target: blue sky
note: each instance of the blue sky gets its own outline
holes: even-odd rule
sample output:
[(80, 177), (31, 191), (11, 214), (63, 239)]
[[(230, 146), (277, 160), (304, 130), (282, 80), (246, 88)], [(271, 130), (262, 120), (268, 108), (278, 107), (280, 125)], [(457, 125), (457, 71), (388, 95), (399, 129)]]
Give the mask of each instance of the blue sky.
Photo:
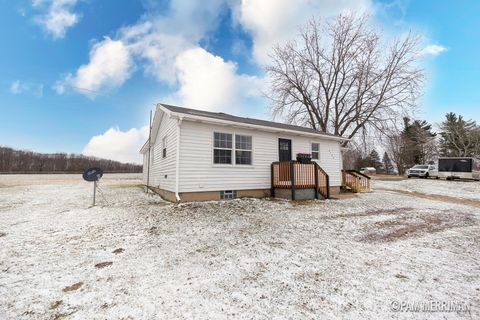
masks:
[(75, 152), (127, 161), (139, 161), (138, 150), (147, 133), (148, 114), (155, 102), (165, 102), (254, 117), (268, 118), (267, 102), (258, 90), (264, 86), (262, 65), (268, 62), (268, 51), (275, 42), (282, 42), (295, 35), (296, 27), (313, 15), (327, 17), (349, 10), (370, 12), (373, 21), (388, 36), (399, 35), (411, 29), (423, 35), (426, 52), (424, 63), (427, 76), (424, 96), (419, 104), (418, 117), (433, 122), (440, 122), (446, 112), (453, 111), (480, 122), (478, 78), (480, 74), (480, 2), (475, 0), (458, 2), (437, 0), (411, 1), (396, 1), (346, 0), (342, 1), (276, 0), (243, 0), (180, 1), (52, 0), (16, 1), (0, 0), (0, 34), (4, 44), (0, 53), (0, 145), (43, 152)]

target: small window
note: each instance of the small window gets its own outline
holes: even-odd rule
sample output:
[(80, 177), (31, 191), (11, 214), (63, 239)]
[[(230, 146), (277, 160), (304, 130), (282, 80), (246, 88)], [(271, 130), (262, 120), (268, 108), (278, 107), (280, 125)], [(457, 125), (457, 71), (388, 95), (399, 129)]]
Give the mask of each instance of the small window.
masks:
[(251, 165), (252, 163), (252, 137), (250, 136), (239, 135), (235, 135), (235, 163), (241, 165)]
[(224, 133), (214, 132), (214, 164), (232, 164), (232, 134)]
[(311, 150), (312, 148), (312, 159), (317, 160), (319, 160), (319, 143), (312, 143)]
[(235, 190), (227, 190), (225, 191), (221, 191), (220, 194), (220, 199), (222, 200), (231, 199), (235, 199), (237, 194)]
[(167, 137), (165, 136), (162, 140), (162, 157), (165, 158), (166, 158), (167, 154)]

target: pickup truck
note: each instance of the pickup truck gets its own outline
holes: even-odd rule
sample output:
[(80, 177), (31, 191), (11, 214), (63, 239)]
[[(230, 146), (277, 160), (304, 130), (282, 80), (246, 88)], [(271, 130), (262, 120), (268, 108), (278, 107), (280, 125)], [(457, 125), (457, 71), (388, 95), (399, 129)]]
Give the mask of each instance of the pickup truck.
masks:
[(437, 166), (433, 165), (415, 165), (415, 166), (407, 170), (406, 174), (408, 178), (415, 177), (425, 178), (434, 177), (437, 179), (439, 179)]

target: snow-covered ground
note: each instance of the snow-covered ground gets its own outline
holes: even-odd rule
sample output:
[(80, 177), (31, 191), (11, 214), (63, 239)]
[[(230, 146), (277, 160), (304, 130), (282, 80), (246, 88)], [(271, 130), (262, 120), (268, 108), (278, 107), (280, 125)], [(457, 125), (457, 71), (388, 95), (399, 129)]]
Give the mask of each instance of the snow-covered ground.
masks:
[[(262, 319), (270, 318), (345, 319), (439, 319), (480, 319), (480, 213), (478, 207), (434, 201), (388, 191), (378, 191), (343, 200), (293, 202), (250, 199), (174, 205), (143, 193), (135, 176), (106, 174), (100, 186), (104, 196), (98, 196), (99, 206), (90, 208), (92, 185), (82, 181), (79, 175), (48, 177), (0, 175), (0, 319), (158, 319), (193, 318), (206, 319), (229, 318)], [(412, 313), (391, 311), (397, 303), (426, 303), (430, 301), (466, 303), (471, 312), (451, 313)]]
[(412, 179), (398, 180), (372, 180), (374, 187), (378, 188), (394, 190), (401, 190), (405, 191), (448, 196), (469, 199), (480, 200), (480, 181), (462, 181), (456, 180), (452, 181), (432, 179), (426, 179), (410, 178)]

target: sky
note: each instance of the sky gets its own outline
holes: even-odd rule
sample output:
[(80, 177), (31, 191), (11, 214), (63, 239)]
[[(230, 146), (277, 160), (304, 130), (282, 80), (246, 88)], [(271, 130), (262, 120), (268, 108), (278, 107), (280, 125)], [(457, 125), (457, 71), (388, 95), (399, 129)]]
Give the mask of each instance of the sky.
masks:
[(452, 111), (480, 122), (480, 92), (479, 88), (480, 62), (480, 1), (406, 0), (214, 0), (205, 1), (103, 0), (0, 0), (0, 36), (3, 44), (0, 53), (0, 145), (42, 152), (82, 153), (127, 162), (140, 162), (139, 149), (147, 138), (149, 113), (160, 102), (213, 111), (229, 112), (237, 115), (269, 119), (268, 102), (264, 95), (266, 85), (264, 66), (269, 63), (269, 53), (273, 45), (294, 39), (300, 26), (312, 17), (329, 18), (344, 12), (364, 12), (370, 15), (372, 23), (388, 38), (399, 36), (411, 30), (422, 35), (423, 65), (427, 77), (416, 117), (435, 123), (439, 123), (447, 112)]

